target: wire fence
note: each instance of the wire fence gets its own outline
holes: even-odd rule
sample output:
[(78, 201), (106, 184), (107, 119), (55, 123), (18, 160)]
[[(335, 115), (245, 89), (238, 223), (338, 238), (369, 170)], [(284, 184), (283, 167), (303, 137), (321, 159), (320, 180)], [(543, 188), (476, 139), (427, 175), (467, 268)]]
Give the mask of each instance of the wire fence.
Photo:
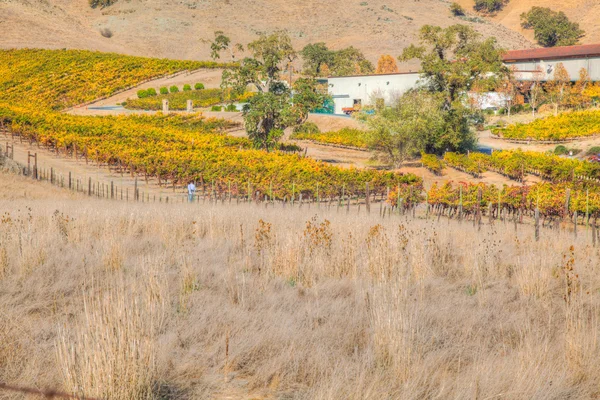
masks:
[(21, 386), (11, 385), (4, 383), (0, 382), (0, 391), (7, 391), (16, 393), (20, 393), (30, 395), (35, 395), (43, 397), (45, 399), (67, 399), (90, 400), (102, 400), (97, 398), (78, 396), (50, 389), (44, 390)]

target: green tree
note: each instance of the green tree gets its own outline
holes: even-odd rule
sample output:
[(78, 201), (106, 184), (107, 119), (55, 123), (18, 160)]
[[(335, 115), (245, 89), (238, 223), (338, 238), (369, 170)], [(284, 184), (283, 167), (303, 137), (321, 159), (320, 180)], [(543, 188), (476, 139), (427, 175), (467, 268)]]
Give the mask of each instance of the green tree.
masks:
[(312, 76), (320, 76), (324, 65), (329, 65), (333, 64), (334, 52), (328, 49), (325, 43), (319, 42), (320, 43), (309, 44), (304, 47), (300, 53), (301, 56), (304, 62), (303, 67), (305, 73)]
[(563, 12), (555, 12), (549, 8), (539, 7), (532, 7), (532, 9), (526, 13), (521, 14), (521, 26), (525, 29), (533, 29), (535, 38), (538, 43), (544, 47), (565, 46), (577, 44), (578, 40), (586, 33), (579, 28), (579, 23), (571, 22)]
[(309, 111), (318, 107), (322, 106), (327, 97), (317, 89), (317, 82), (313, 79), (298, 79), (291, 89), (288, 84), (280, 79), (282, 68), (296, 58), (296, 53), (287, 34), (280, 31), (267, 35), (262, 35), (247, 46), (252, 56), (244, 59), (239, 67), (226, 69), (223, 73), (222, 88), (229, 89), (235, 94), (243, 94), (249, 85), (255, 86), (258, 93), (251, 97), (243, 110), (243, 114), (246, 131), (256, 147), (270, 151), (282, 135), (285, 128), (300, 124), (306, 121)]
[(319, 92), (315, 81), (311, 79), (300, 79), (294, 83), (293, 90), (289, 89), (287, 85), (282, 82), (277, 82), (273, 84), (270, 91), (258, 94), (250, 98), (243, 110), (243, 114), (246, 131), (256, 147), (270, 151), (282, 136), (284, 130), (288, 127), (299, 125), (306, 121), (310, 110), (322, 106), (327, 96)]
[(421, 28), (419, 37), (421, 42), (419, 46), (412, 45), (405, 49), (399, 58), (404, 61), (411, 59), (419, 59), (421, 63), (422, 90), (436, 95), (444, 117), (444, 126), (432, 148), (437, 152), (452, 150), (464, 151), (472, 148), (476, 142), (475, 134), (469, 129), (469, 122), (474, 116), (467, 106), (468, 102), (467, 93), (476, 88), (481, 91), (490, 90), (498, 86), (498, 81), (509, 72), (502, 62), (502, 50), (498, 47), (493, 37), (482, 41), (479, 35), (472, 28), (462, 25), (455, 25), (445, 28), (426, 25)]
[(263, 34), (256, 40), (248, 44), (247, 48), (251, 52), (251, 56), (243, 59), (239, 67), (226, 69), (223, 73), (221, 86), (224, 88), (230, 88), (236, 93), (240, 95), (244, 93), (249, 85), (253, 85), (260, 92), (267, 92), (271, 90), (271, 85), (278, 81), (283, 67), (296, 59), (297, 54), (292, 45), (291, 40), (285, 32), (278, 31), (269, 35)]
[(447, 28), (426, 25), (421, 28), (419, 37), (421, 44), (420, 46), (411, 45), (403, 51), (400, 60), (405, 61), (416, 58), (421, 61), (422, 78), (426, 88), (432, 92), (443, 93), (446, 98), (445, 107), (450, 110), (468, 91), (475, 87), (492, 89), (497, 86), (498, 79), (508, 72), (502, 61), (503, 50), (497, 46), (495, 38), (491, 38), (481, 41), (478, 34), (470, 27), (463, 25), (454, 25)]
[(362, 52), (352, 46), (336, 51), (333, 58), (333, 64), (329, 66), (333, 76), (340, 76), (360, 74), (369, 74), (374, 73), (375, 69), (372, 63), (368, 60), (366, 58)]
[(238, 43), (232, 46), (231, 45), (231, 39), (225, 35), (223, 31), (215, 31), (215, 36), (214, 40), (210, 44), (211, 54), (211, 58), (214, 60), (220, 59), (221, 52), (229, 49), (231, 61), (235, 61), (236, 52), (243, 52), (244, 50), (243, 45)]
[(448, 146), (461, 147), (460, 143), (455, 144), (448, 142), (450, 135), (445, 135), (446, 117), (442, 107), (443, 98), (438, 94), (415, 90), (406, 93), (400, 99), (395, 107), (385, 109), (378, 113), (367, 121), (370, 129), (367, 137), (370, 149), (376, 151), (380, 159), (396, 167), (400, 167), (405, 161), (423, 152), (441, 152)]

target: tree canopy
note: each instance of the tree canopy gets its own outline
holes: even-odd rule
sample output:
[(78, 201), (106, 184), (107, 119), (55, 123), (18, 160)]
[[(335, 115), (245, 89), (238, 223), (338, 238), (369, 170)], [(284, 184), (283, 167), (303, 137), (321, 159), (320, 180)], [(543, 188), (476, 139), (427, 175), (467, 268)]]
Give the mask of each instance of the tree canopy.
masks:
[[(243, 45), (238, 43), (232, 46), (231, 43), (231, 39), (225, 35), (223, 31), (215, 31), (214, 34), (215, 38), (211, 42), (210, 40), (211, 58), (214, 60), (220, 59), (221, 53), (226, 50), (229, 50), (231, 61), (235, 61), (236, 52), (240, 52), (244, 51)], [(207, 42), (207, 39), (202, 41)]]
[(378, 74), (383, 74), (396, 73), (400, 71), (395, 60), (391, 55), (381, 55), (378, 61), (376, 72)]
[[(419, 36), (420, 46), (412, 45), (405, 49), (399, 58), (404, 61), (417, 58), (421, 63), (421, 75), (422, 87), (414, 94), (403, 96), (398, 103), (402, 113), (390, 114), (392, 118), (408, 118), (412, 121), (418, 120), (421, 125), (426, 126), (429, 133), (422, 131), (416, 126), (409, 127), (427, 139), (419, 150), (438, 153), (448, 150), (464, 151), (473, 148), (476, 143), (476, 137), (469, 127), (470, 121), (474, 115), (468, 108), (466, 98), (468, 92), (474, 89), (487, 90), (497, 87), (499, 82), (508, 72), (502, 61), (503, 50), (498, 47), (494, 38), (481, 40), (480, 35), (466, 25), (455, 25), (445, 28), (427, 25), (421, 28)], [(420, 115), (409, 116), (413, 113), (419, 114), (419, 110), (429, 110)], [(396, 123), (404, 124), (401, 120)]]
[(577, 44), (579, 39), (586, 33), (580, 28), (578, 23), (571, 22), (563, 12), (555, 12), (549, 8), (539, 7), (532, 7), (532, 9), (526, 13), (521, 14), (521, 24), (524, 29), (534, 29), (534, 36), (537, 42), (544, 47), (565, 46)]
[(278, 31), (269, 35), (263, 34), (256, 40), (247, 45), (247, 49), (251, 52), (251, 56), (243, 59), (239, 67), (227, 69), (223, 72), (222, 83), (222, 87), (229, 88), (240, 94), (244, 92), (249, 84), (256, 87), (259, 92), (267, 92), (271, 89), (271, 85), (278, 79), (281, 71), (286, 65), (297, 58), (297, 54), (292, 45), (291, 40), (285, 32)]
[(258, 93), (251, 97), (243, 109), (243, 114), (246, 131), (256, 147), (268, 150), (272, 149), (283, 134), (283, 130), (288, 127), (303, 123), (307, 118), (310, 111), (323, 105), (327, 96), (317, 89), (316, 80), (302, 78), (297, 80), (292, 87), (286, 82), (280, 79), (283, 68), (297, 57), (288, 34), (279, 31), (268, 35), (262, 35), (256, 40), (247, 45), (247, 49), (251, 52), (251, 56), (244, 59), (239, 67), (226, 69), (223, 73), (222, 88), (231, 90), (238, 95), (246, 91), (249, 85), (254, 86)]
[(301, 50), (300, 54), (304, 62), (303, 67), (305, 73), (315, 76), (320, 76), (322, 72), (322, 68), (324, 65), (328, 66), (333, 63), (334, 56), (334, 52), (328, 49), (325, 43), (321, 42), (318, 43), (308, 44)]
[(421, 28), (419, 36), (421, 46), (412, 45), (405, 49), (399, 58), (404, 61), (417, 58), (421, 61), (421, 73), (425, 87), (430, 91), (445, 94), (445, 107), (449, 109), (467, 92), (476, 87), (483, 89), (496, 87), (500, 77), (506, 74), (507, 70), (502, 61), (503, 50), (497, 46), (495, 38), (489, 38), (482, 41), (479, 34), (469, 27), (464, 25), (454, 25), (447, 28), (426, 25)]
[(379, 158), (395, 167), (400, 167), (403, 162), (422, 151), (431, 150), (437, 146), (437, 142), (444, 126), (444, 116), (438, 95), (412, 91), (404, 94), (395, 107), (384, 109), (368, 120), (369, 130), (368, 139), (369, 147), (377, 152)]
[(373, 73), (375, 69), (373, 65), (364, 55), (361, 51), (351, 46), (347, 48), (335, 51), (328, 48), (324, 42), (309, 44), (304, 47), (300, 53), (304, 62), (303, 68), (305, 73), (312, 76), (329, 75), (338, 76)]

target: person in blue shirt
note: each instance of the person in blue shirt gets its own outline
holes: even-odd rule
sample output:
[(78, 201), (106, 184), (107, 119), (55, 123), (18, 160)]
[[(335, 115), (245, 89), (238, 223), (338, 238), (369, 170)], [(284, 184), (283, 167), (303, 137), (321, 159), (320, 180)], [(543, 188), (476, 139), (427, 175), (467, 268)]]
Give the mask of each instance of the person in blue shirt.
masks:
[(187, 187), (188, 191), (188, 202), (193, 202), (196, 189), (194, 182), (190, 182)]

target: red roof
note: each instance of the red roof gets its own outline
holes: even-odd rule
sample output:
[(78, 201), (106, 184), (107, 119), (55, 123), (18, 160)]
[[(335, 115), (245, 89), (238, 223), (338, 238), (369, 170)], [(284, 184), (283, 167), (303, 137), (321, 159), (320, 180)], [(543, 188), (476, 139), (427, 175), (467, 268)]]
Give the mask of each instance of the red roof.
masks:
[(503, 57), (504, 61), (518, 61), (546, 59), (569, 58), (577, 58), (593, 56), (600, 56), (600, 44), (591, 44), (587, 45), (568, 46), (548, 48), (539, 48), (523, 50), (514, 50), (506, 52)]

